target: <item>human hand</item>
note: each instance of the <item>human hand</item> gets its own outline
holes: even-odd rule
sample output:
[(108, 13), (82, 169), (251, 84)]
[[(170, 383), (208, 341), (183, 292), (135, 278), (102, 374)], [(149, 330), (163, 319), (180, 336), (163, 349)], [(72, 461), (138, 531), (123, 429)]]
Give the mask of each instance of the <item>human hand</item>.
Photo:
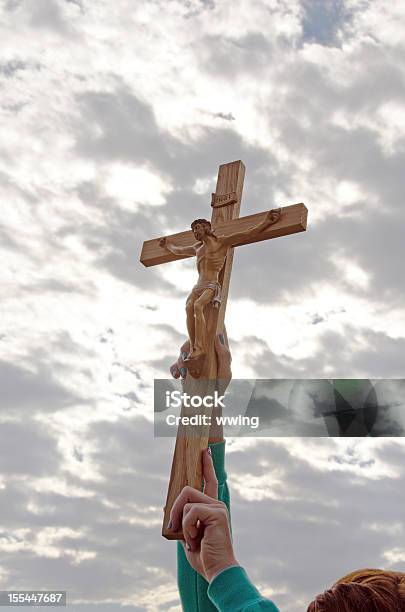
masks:
[[(232, 358), (229, 348), (226, 330), (224, 327), (224, 332), (216, 336), (214, 343), (218, 363), (217, 372), (217, 376), (220, 382), (220, 393), (223, 394), (228, 386), (232, 376), (231, 367)], [(184, 380), (187, 374), (187, 370), (190, 369), (190, 373), (193, 377), (193, 373), (190, 367), (190, 362), (185, 363), (186, 360), (190, 351), (190, 341), (188, 340), (180, 347), (180, 354), (177, 360), (170, 367), (170, 372), (173, 378), (177, 379), (181, 376)]]
[(185, 540), (182, 544), (185, 552), (186, 557), (191, 566), (209, 582), (220, 572), (227, 568), (238, 564), (234, 554), (231, 537), (228, 511), (225, 504), (217, 499), (218, 484), (211, 456), (207, 448), (203, 453), (203, 465), (204, 493), (188, 486), (184, 487), (181, 493), (174, 502), (170, 516), (170, 528), (175, 532), (182, 527)]
[(220, 388), (218, 389), (221, 394), (225, 393), (226, 388), (227, 388), (232, 377), (231, 364), (232, 358), (229, 347), (227, 333), (225, 327), (223, 333), (216, 336), (214, 342), (217, 359), (217, 376)]
[(280, 219), (281, 215), (281, 208), (277, 208), (279, 209), (273, 209), (267, 212), (265, 220), (268, 225), (276, 223)]
[[(214, 342), (217, 358), (217, 390), (220, 395), (224, 395), (227, 388), (232, 377), (231, 364), (232, 359), (228, 344), (226, 329), (224, 328), (223, 333), (216, 336)], [(170, 370), (171, 375), (176, 379), (180, 378), (185, 379), (188, 370), (193, 377), (195, 373), (192, 362), (186, 360), (190, 350), (190, 341), (188, 340), (180, 347), (180, 354), (177, 360), (171, 365)], [(213, 408), (212, 417), (213, 417), (209, 435), (209, 442), (213, 443), (223, 441), (223, 426), (218, 423), (216, 417), (221, 414), (221, 407)]]
[(187, 358), (190, 351), (190, 341), (188, 340), (184, 342), (180, 349), (180, 354), (176, 362), (173, 363), (170, 367), (170, 372), (173, 378), (177, 379), (181, 376), (184, 379), (187, 373), (187, 369), (185, 363), (184, 363)]

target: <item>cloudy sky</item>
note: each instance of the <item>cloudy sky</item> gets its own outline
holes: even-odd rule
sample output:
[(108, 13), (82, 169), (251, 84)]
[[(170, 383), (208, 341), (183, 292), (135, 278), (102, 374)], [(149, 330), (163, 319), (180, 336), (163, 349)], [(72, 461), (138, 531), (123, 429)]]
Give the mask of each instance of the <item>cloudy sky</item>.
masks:
[[(304, 201), (310, 210), (308, 232), (238, 249), (234, 265), (227, 319), (235, 377), (333, 377), (402, 378), (405, 345), (403, 168), (405, 160), (405, 5), (374, 0), (221, 0), (1, 0), (1, 141), (0, 164), (2, 211), (0, 222), (1, 274), (0, 589), (65, 588), (76, 612), (180, 612), (175, 576), (175, 545), (160, 538), (160, 527), (174, 440), (153, 438), (151, 389), (154, 377), (164, 377), (185, 336), (184, 299), (195, 277), (192, 260), (146, 269), (138, 261), (143, 240), (185, 229), (194, 217), (210, 215), (209, 203), (219, 164), (242, 158), (247, 170), (242, 208), (244, 214)], [(229, 440), (228, 469), (237, 556), (256, 584), (285, 610), (297, 612), (339, 576), (363, 566), (404, 569), (405, 446), (402, 439), (281, 439)]]

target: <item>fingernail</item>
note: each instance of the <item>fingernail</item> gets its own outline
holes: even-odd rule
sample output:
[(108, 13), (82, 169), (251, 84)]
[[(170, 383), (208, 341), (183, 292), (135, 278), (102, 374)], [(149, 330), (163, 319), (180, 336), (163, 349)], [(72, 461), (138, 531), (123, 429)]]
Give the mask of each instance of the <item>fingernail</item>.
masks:
[(210, 447), (208, 447), (207, 451), (210, 456), (212, 456), (212, 452)]
[(170, 519), (167, 525), (167, 529), (171, 530), (173, 525), (172, 523), (172, 519), (171, 521)]
[(226, 344), (225, 343), (224, 339), (224, 335), (223, 334), (219, 334), (219, 338), (222, 345)]
[(188, 354), (187, 352), (183, 352), (182, 351), (181, 356), (183, 360), (183, 361), (187, 359)]
[(180, 368), (180, 372), (182, 377), (185, 378), (186, 376), (187, 371), (185, 367), (181, 367), (183, 368)]

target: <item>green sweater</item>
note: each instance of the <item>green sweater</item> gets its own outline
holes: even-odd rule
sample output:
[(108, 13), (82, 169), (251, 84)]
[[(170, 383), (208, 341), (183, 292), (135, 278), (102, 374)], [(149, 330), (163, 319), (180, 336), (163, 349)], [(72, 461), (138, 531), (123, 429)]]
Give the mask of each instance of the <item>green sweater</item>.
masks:
[[(183, 612), (259, 612), (263, 611), (278, 612), (278, 608), (269, 600), (262, 597), (250, 581), (244, 569), (239, 566), (230, 567), (219, 573), (210, 584), (189, 565), (182, 546), (178, 543), (177, 552), (178, 583)], [(224, 465), (225, 451), (225, 442), (210, 444), (211, 451), (218, 482), (218, 499), (223, 501), (230, 510), (230, 500)]]

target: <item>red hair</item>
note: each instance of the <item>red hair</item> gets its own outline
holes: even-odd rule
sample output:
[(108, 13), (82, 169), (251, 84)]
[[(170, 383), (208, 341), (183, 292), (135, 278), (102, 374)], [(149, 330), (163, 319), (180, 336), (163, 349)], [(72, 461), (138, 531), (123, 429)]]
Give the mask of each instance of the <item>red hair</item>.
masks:
[(328, 590), (321, 594), (309, 605), (307, 612), (400, 612), (405, 610), (405, 574), (401, 572), (387, 571), (372, 569), (364, 569), (350, 573), (339, 580)]

